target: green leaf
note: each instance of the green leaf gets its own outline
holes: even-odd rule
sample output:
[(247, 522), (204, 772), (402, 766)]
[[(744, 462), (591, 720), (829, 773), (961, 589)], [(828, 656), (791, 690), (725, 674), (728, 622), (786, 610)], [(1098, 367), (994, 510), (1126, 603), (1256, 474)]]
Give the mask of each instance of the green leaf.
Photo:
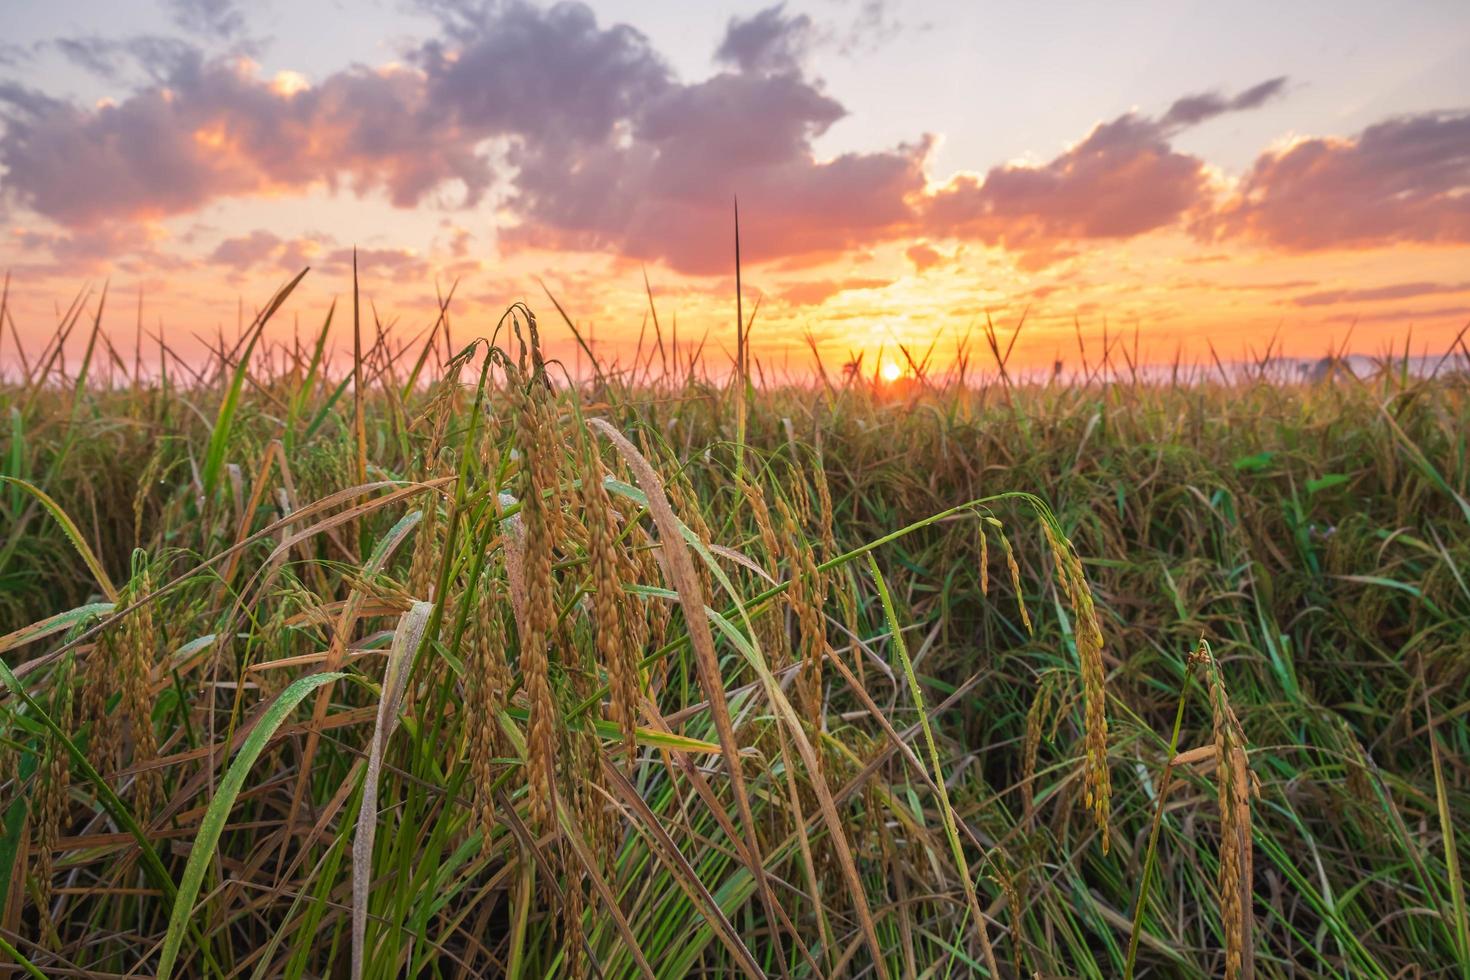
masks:
[(222, 469), (250, 358), (267, 322), (307, 273), (303, 270), (274, 296), (267, 308), (257, 319), (251, 336), (236, 365), (225, 397), (222, 401), (211, 434), (201, 478), (206, 499), (212, 497)]
[(93, 617), (108, 615), (115, 609), (115, 604), (111, 602), (84, 605), (52, 616), (26, 626), (0, 637), (0, 652), (5, 652), (57, 633), (67, 631)]
[(265, 713), (246, 739), (226, 774), (201, 822), (178, 887), (162, 949), (156, 980), (167, 980), (178, 958), (185, 932), (189, 927), (194, 903), (234, 802), (241, 790), (251, 768), (272, 735), (301, 701), (316, 688), (344, 677), (344, 672), (329, 672), (300, 678), (287, 687)]
[(1273, 460), (1275, 454), (1269, 451), (1241, 457), (1234, 460), (1232, 464), (1235, 470), (1242, 472), (1258, 472), (1268, 467)]
[(37, 499), (59, 524), (92, 573), (106, 597), (114, 603), (118, 597), (118, 592), (95, 555), (89, 547), (77, 526), (54, 499), (33, 484), (15, 477), (0, 475), (0, 481), (22, 489)]
[(62, 730), (44, 709), (26, 690), (21, 681), (4, 662), (0, 659), (0, 679), (28, 707), (35, 718), (58, 740), (58, 744), (68, 752), (76, 769), (93, 787), (98, 803), (110, 814), (120, 827), (130, 833), (139, 845), (144, 869), (167, 898), (172, 898), (176, 892), (174, 883), (164, 867), (150, 839), (129, 810), (68, 735)]
[(1306, 489), (1309, 494), (1314, 494), (1322, 490), (1348, 483), (1351, 479), (1347, 474), (1331, 473), (1315, 479), (1309, 480), (1306, 484)]

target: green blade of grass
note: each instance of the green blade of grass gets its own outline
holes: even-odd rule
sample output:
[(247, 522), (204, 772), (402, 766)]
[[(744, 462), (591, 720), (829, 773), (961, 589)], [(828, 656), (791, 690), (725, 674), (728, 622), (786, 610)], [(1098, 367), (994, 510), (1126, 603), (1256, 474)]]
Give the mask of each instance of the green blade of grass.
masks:
[(246, 738), (200, 822), (185, 868), (172, 903), (172, 910), (160, 957), (156, 980), (167, 980), (171, 976), (193, 913), (193, 906), (231, 809), (253, 765), (271, 736), (301, 701), (316, 688), (344, 677), (342, 671), (312, 675), (298, 679), (285, 689), (270, 706)]
[(93, 575), (103, 593), (110, 602), (117, 602), (118, 592), (98, 559), (82, 535), (78, 527), (55, 500), (45, 492), (27, 481), (11, 476), (0, 476), (0, 481), (21, 489), (35, 498), (58, 523)]
[(239, 356), (224, 398), (221, 403), (212, 428), (201, 475), (201, 481), (206, 499), (212, 498), (224, 465), (226, 453), (231, 443), (231, 433), (240, 402), (240, 397), (251, 356), (269, 320), (310, 270), (305, 269), (279, 290), (252, 326), (249, 339)]
[(944, 772), (920, 686), (912, 665), (887, 585), (873, 555), (870, 551), (867, 556), (871, 574), (878, 590), (892, 641), (920, 719), (938, 793), (942, 820), (957, 872), (962, 882), (989, 973), (993, 977), (999, 977), (999, 972), (985, 919), (957, 831), (956, 820), (948, 794)]

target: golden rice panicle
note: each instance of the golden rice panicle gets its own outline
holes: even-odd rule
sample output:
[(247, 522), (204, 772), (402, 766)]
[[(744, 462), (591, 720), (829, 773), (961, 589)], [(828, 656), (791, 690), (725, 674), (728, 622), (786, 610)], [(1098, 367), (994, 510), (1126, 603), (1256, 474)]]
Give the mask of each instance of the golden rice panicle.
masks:
[[(783, 549), (771, 519), (764, 492), (759, 484), (740, 476), (738, 487), (754, 521), (760, 546), (760, 554), (755, 556), (755, 560), (766, 572), (772, 582), (776, 580)], [(759, 617), (755, 622), (756, 638), (767, 660), (778, 669), (789, 663), (789, 654), (780, 617), (772, 615)], [(764, 589), (768, 583), (760, 582), (759, 587)]]
[(570, 843), (563, 841), (560, 847), (560, 863), (566, 871), (563, 886), (563, 900), (561, 904), (562, 920), (563, 975), (575, 980), (580, 980), (587, 976), (586, 939), (583, 922), (587, 903), (582, 872), (578, 861), (573, 854)]
[(494, 816), (492, 789), (495, 776), (494, 759), (507, 751), (499, 722), (513, 681), (505, 653), (500, 597), (495, 580), (486, 573), (478, 591), (476, 609), (469, 632), (470, 644), (465, 712), (473, 801), (472, 824), (483, 832), (483, 846), (488, 847)]
[[(642, 583), (647, 575), (647, 582), (656, 582), (658, 571), (642, 529), (638, 523), (641, 509), (631, 501), (609, 493), (608, 497), (611, 504), (611, 517), (618, 532), (620, 545), (616, 552), (620, 580), (626, 584)], [(646, 610), (649, 603), (641, 598), (627, 595), (624, 613), (635, 653), (641, 662), (642, 657), (649, 648), (649, 620)], [(646, 676), (640, 669), (640, 675), (646, 687)], [(604, 468), (605, 479), (613, 476)]]
[(979, 563), (979, 583), (982, 596), (989, 596), (989, 543), (985, 528), (988, 518), (979, 522), (978, 527), (979, 548), (980, 552)]
[[(590, 717), (584, 717), (581, 726), (566, 732), (561, 758), (563, 767), (561, 786), (565, 787), (578, 821), (578, 828), (572, 831), (591, 844), (593, 857), (604, 856), (610, 864), (616, 848), (616, 824), (612, 807), (607, 804), (608, 795), (603, 766), (603, 745)], [(566, 672), (568, 681), (565, 691), (571, 707), (593, 701), (598, 691), (598, 679), (595, 644), (582, 644), (582, 662)], [(568, 848), (563, 856), (572, 859), (574, 852)], [(567, 869), (570, 875), (573, 866), (569, 863)]]
[(81, 688), (80, 719), (91, 726), (87, 745), (90, 762), (104, 775), (110, 774), (121, 767), (123, 744), (117, 715), (107, 709), (111, 695), (123, 688), (122, 659), (122, 624), (114, 624), (101, 631), (80, 672), (82, 679)]
[[(35, 856), (33, 871), (39, 915), (48, 932), (54, 937), (54, 926), (49, 920), (55, 864), (55, 854), (63, 826), (67, 820), (70, 783), (70, 755), (59, 737), (53, 735), (45, 739), (45, 748), (37, 770), (38, 778), (32, 802), (32, 850)], [(73, 691), (74, 663), (69, 656), (58, 671), (52, 710), (57, 726), (64, 732), (71, 732), (73, 722)]]
[(1019, 615), (1028, 634), (1033, 632), (1032, 623), (1025, 602), (1019, 565), (1008, 537), (1002, 529), (999, 533), (1005, 556), (1011, 581), (1016, 598)]
[(784, 498), (777, 498), (777, 510), (781, 521), (789, 573), (788, 601), (796, 619), (799, 632), (799, 671), (796, 683), (798, 699), (808, 723), (817, 731), (822, 727), (823, 662), (826, 651), (826, 638), (822, 610), (825, 600), (822, 581), (813, 558), (811, 548), (807, 547), (793, 513)]
[[(157, 757), (157, 741), (152, 719), (153, 703), (153, 678), (159, 639), (153, 601), (141, 604), (128, 615), (123, 628), (121, 667), (122, 671), (122, 709), (132, 738), (134, 767), (149, 764)], [(140, 816), (152, 813), (160, 793), (160, 775), (156, 769), (146, 768), (137, 771), (134, 787), (135, 801)], [(152, 577), (143, 558), (128, 593), (131, 602), (152, 592)]]
[(536, 485), (545, 492), (547, 525), (551, 543), (555, 545), (567, 540), (570, 530), (561, 497), (561, 474), (564, 440), (556, 402), (543, 376), (541, 384), (532, 383), (536, 390), (536, 397), (532, 400), (538, 429), (535, 443), (537, 450), (528, 461), (533, 468)]
[(1053, 699), (1055, 674), (1048, 672), (1041, 677), (1026, 719), (1026, 729), (1023, 747), (1023, 770), (1021, 784), (1023, 811), (1028, 828), (1034, 827), (1034, 797), (1038, 755), (1046, 716), (1050, 711)]
[[(422, 453), (415, 468), (419, 479), (426, 480), (447, 474), (452, 469), (443, 458), (446, 432), (451, 418), (459, 371), (458, 361), (451, 361), (444, 376), (436, 385), (427, 404), (411, 427), (426, 432)], [(437, 587), (443, 547), (443, 530), (437, 491), (423, 496), (423, 514), (417, 528), (407, 583), (408, 594), (414, 599), (432, 601)]]
[(439, 564), (439, 512), (437, 495), (431, 492), (425, 495), (423, 513), (418, 525), (407, 583), (407, 591), (413, 598), (432, 602)]
[[(672, 604), (660, 597), (644, 597), (641, 603), (643, 619), (638, 631), (640, 649), (651, 653), (662, 649), (666, 642), (672, 618)], [(631, 577), (645, 584), (661, 584), (665, 581), (661, 564), (661, 546), (652, 538), (647, 529), (639, 527), (634, 531), (641, 539), (629, 556), (634, 566)], [(653, 697), (663, 688), (663, 680), (670, 670), (671, 658), (661, 656), (648, 671), (646, 686)]]
[(1077, 649), (1083, 687), (1086, 754), (1085, 783), (1087, 805), (1093, 810), (1101, 838), (1102, 848), (1105, 854), (1110, 846), (1109, 823), (1111, 804), (1111, 779), (1108, 761), (1108, 730), (1106, 714), (1105, 674), (1102, 656), (1104, 642), (1092, 595), (1086, 581), (1080, 558), (1049, 519), (1041, 522), (1056, 566), (1059, 585), (1072, 611), (1074, 640)]
[(1220, 667), (1206, 642), (1202, 638), (1198, 656), (1207, 671), (1216, 760), (1216, 777), (1220, 818), (1219, 888), (1222, 920), (1226, 944), (1226, 980), (1248, 979), (1253, 976), (1253, 848), (1250, 806), (1253, 778), (1249, 766), (1243, 729), (1230, 704)]
[(823, 458), (819, 455), (814, 468), (813, 479), (817, 497), (818, 509), (817, 514), (823, 549), (823, 558), (829, 560), (838, 555), (834, 528), (835, 520), (834, 507)]
[[(693, 532), (700, 542), (707, 544), (714, 540), (712, 532), (703, 515), (698, 494), (684, 475), (669, 481), (666, 488), (673, 509), (686, 526)], [(709, 597), (714, 596), (712, 572), (703, 561), (696, 561), (694, 565), (703, 595)]]
[(527, 592), (525, 632), (520, 638), (519, 663), (529, 711), (527, 746), (530, 818), (537, 829), (550, 827), (554, 812), (556, 710), (551, 687), (548, 643), (556, 621), (552, 545), (547, 501), (542, 496), (543, 486), (536, 481), (547, 471), (541, 458), (549, 449), (539, 443), (543, 432), (534, 389), (541, 383), (534, 377), (526, 387), (518, 386), (516, 410), (516, 437), (522, 457), (521, 484), (522, 517), (525, 533), (524, 572)]
[(1002, 851), (997, 860), (994, 876), (1001, 889), (1010, 913), (1011, 925), (1010, 933), (1012, 954), (1012, 964), (1016, 977), (1026, 976), (1022, 959), (1024, 905), (1020, 887), (1022, 874), (1010, 866), (1010, 862)]
[(737, 485), (750, 511), (755, 524), (761, 547), (761, 553), (756, 560), (766, 571), (774, 576), (777, 563), (781, 554), (781, 548), (775, 529), (772, 524), (764, 492), (759, 485), (742, 475), (738, 479)]
[(611, 716), (621, 731), (626, 761), (630, 767), (636, 752), (635, 731), (639, 714), (640, 672), (636, 638), (625, 600), (617, 530), (614, 523), (616, 514), (603, 482), (604, 468), (594, 449), (588, 453), (582, 480), (583, 506), (593, 587), (593, 614), (596, 626), (596, 649), (609, 680)]
[(441, 456), (453, 411), (455, 396), (457, 392), (461, 362), (456, 359), (447, 364), (444, 376), (440, 378), (424, 408), (410, 426), (425, 432), (426, 436), (422, 455), (419, 461), (419, 474), (424, 478), (430, 478), (443, 472), (446, 468)]

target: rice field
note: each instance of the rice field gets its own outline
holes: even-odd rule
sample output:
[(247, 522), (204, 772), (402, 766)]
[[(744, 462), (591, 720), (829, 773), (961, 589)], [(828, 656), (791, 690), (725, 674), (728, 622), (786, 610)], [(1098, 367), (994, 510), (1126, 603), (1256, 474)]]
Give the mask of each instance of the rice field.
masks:
[[(994, 333), (962, 370), (889, 384), (829, 368), (807, 384), (767, 382), (742, 347), (734, 369), (648, 342), (629, 366), (584, 360), (579, 380), (540, 340), (569, 326), (517, 304), (497, 323), (436, 322), (400, 341), (339, 310), (315, 334), (283, 342), (272, 324), (290, 288), (202, 366), (108, 337), (95, 301), (74, 303), (52, 342), (0, 386), (0, 963), (9, 976), (272, 977), (1130, 977), (1470, 976), (1470, 928), (1461, 873), (1470, 811), (1470, 379), (1383, 359), (1372, 374), (1285, 384), (1246, 372), (1147, 382), (1105, 357), (1067, 384), (1013, 379)], [(352, 355), (328, 360), (329, 339), (351, 335)]]

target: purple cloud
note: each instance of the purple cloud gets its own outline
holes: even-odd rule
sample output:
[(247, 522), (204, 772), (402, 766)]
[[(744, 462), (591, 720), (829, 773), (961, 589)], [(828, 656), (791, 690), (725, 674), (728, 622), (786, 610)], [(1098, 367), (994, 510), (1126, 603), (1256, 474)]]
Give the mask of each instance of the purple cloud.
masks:
[(1287, 80), (1284, 75), (1264, 81), (1228, 99), (1219, 93), (1205, 93), (1182, 97), (1176, 101), (1158, 122), (1162, 131), (1173, 131), (1199, 124), (1224, 113), (1255, 109), (1278, 97), (1284, 90)]
[(796, 72), (802, 62), (813, 39), (813, 25), (810, 17), (804, 14), (787, 16), (784, 3), (776, 3), (747, 18), (732, 17), (728, 23), (725, 35), (715, 53), (716, 60), (736, 67), (743, 72)]
[(243, 5), (236, 0), (164, 0), (164, 5), (176, 25), (187, 32), (208, 39), (233, 39), (243, 34), (247, 25)]
[(1291, 251), (1373, 247), (1402, 242), (1470, 244), (1470, 112), (1408, 115), (1376, 124), (1351, 139), (1313, 138), (1261, 154), (1235, 194), (1220, 210), (1197, 223), (1198, 233), (1212, 239), (1240, 237)]
[[(897, 239), (972, 239), (1011, 250), (1032, 270), (1070, 255), (1085, 242), (1126, 239), (1162, 228), (1189, 228), (1203, 238), (1244, 239), (1296, 251), (1408, 241), (1470, 242), (1470, 115), (1437, 114), (1390, 120), (1349, 139), (1314, 139), (1262, 155), (1236, 192), (1222, 203), (1203, 161), (1172, 146), (1178, 133), (1227, 113), (1254, 110), (1285, 92), (1286, 79), (1272, 78), (1236, 94), (1206, 93), (1181, 97), (1156, 116), (1132, 111), (1100, 124), (1075, 145), (1043, 164), (1009, 164), (933, 186), (924, 171), (933, 139), (823, 158), (814, 146), (847, 110), (803, 69), (805, 54), (822, 39), (810, 18), (777, 4), (729, 21), (715, 57), (730, 69), (698, 82), (683, 82), (644, 34), (624, 25), (605, 25), (580, 1), (540, 7), (524, 0), (476, 4), (447, 0), (431, 5), (443, 25), (439, 36), (406, 51), (399, 67), (348, 67), (315, 82), (264, 79), (248, 61), (210, 56), (178, 38), (74, 39), (52, 42), (59, 53), (96, 73), (119, 80), (140, 67), (146, 80), (117, 102), (85, 106), (12, 83), (0, 83), (0, 199), (80, 235), (115, 236), (117, 226), (187, 214), (222, 198), (303, 193), (317, 187), (383, 195), (395, 206), (478, 206), (494, 194), (503, 246), (598, 249), (696, 274), (727, 272), (732, 260), (730, 201), (739, 196), (744, 259), (794, 267)], [(229, 0), (169, 0), (180, 24), (229, 38), (244, 32), (243, 6)], [(291, 243), (259, 231), (221, 243), (210, 259), (236, 268), (299, 257)], [(920, 272), (945, 258), (923, 242), (906, 253)], [(385, 271), (416, 268), (408, 252), (368, 257)]]
[(210, 254), (210, 261), (243, 269), (252, 267), (274, 257), (284, 243), (282, 239), (274, 233), (264, 230), (255, 230), (246, 235), (228, 238), (221, 242)]
[[(624, 26), (602, 27), (586, 5), (566, 2), (544, 10), (522, 1), (446, 16), (446, 35), (410, 52), (409, 67), (376, 71), (354, 66), (314, 85), (281, 87), (240, 61), (175, 56), (164, 77), (114, 104), (87, 108), (14, 85), (0, 89), (6, 126), (0, 144), (7, 199), (68, 227), (187, 214), (221, 197), (300, 192), (317, 185), (386, 193), (393, 204), (409, 208), (450, 186), (462, 188), (462, 204), (476, 206), (499, 178), (518, 224), (506, 230), (505, 241), (574, 243), (667, 262), (685, 271), (721, 272), (729, 265), (729, 201), (738, 192), (747, 203), (745, 231), (751, 261), (841, 249), (887, 234), (911, 219), (906, 197), (922, 189), (923, 144), (818, 161), (811, 143), (846, 111), (798, 72), (721, 74), (695, 84), (680, 83), (641, 33)], [(497, 175), (483, 145), (500, 138), (508, 169)], [(804, 29), (772, 7), (787, 33)]]
[(455, 22), (449, 37), (424, 43), (411, 57), (422, 70), (426, 104), (467, 131), (485, 136), (506, 135), (532, 141), (553, 140), (602, 141), (610, 136), (615, 125), (633, 115), (639, 106), (674, 85), (670, 70), (641, 33), (624, 25), (601, 28), (592, 10), (581, 3), (560, 3), (546, 10), (522, 2), (510, 2)]
[(6, 169), (4, 192), (10, 200), (66, 226), (81, 227), (108, 220), (158, 218), (193, 211), (219, 197), (303, 190), (315, 184), (344, 182), (361, 193), (385, 188), (394, 204), (408, 207), (448, 180), (461, 180), (469, 203), (477, 202), (492, 181), (489, 165), (475, 150), (480, 136), (434, 120), (426, 109), (423, 82), (417, 72), (352, 69), (334, 74), (319, 86), (294, 91), (264, 81), (241, 63), (190, 58), (175, 65), (165, 84), (148, 86), (119, 103), (85, 108), (13, 85), (0, 87), (5, 129), (0, 138), (0, 161)]
[(992, 168), (983, 178), (963, 174), (937, 190), (925, 205), (924, 227), (935, 236), (971, 237), (1032, 255), (1033, 264), (1045, 264), (1066, 242), (1127, 238), (1178, 223), (1186, 215), (1209, 204), (1209, 184), (1203, 160), (1172, 148), (1168, 138), (1182, 130), (1224, 113), (1256, 108), (1282, 91), (1286, 79), (1275, 77), (1231, 98), (1214, 93), (1179, 98), (1162, 117), (1152, 118), (1131, 112), (1097, 126), (1084, 140), (1042, 166), (1009, 165)]

